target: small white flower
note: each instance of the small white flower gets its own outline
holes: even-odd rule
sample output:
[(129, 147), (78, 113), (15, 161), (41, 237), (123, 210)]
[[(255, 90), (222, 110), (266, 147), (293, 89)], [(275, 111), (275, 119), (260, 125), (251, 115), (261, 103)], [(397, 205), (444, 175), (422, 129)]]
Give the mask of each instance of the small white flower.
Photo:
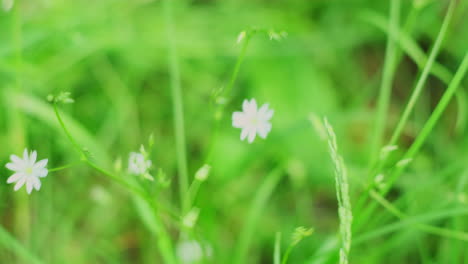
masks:
[(40, 178), (47, 176), (48, 172), (46, 166), (48, 162), (48, 159), (44, 159), (36, 162), (37, 156), (37, 151), (31, 151), (28, 155), (28, 151), (29, 150), (25, 149), (23, 155), (23, 159), (15, 155), (11, 155), (10, 158), (12, 162), (5, 165), (10, 170), (16, 172), (6, 180), (8, 184), (16, 182), (14, 189), (16, 191), (20, 188), (26, 183), (26, 189), (28, 194), (32, 193), (33, 188), (39, 190), (41, 186)]
[(128, 167), (129, 174), (130, 173), (136, 175), (145, 175), (151, 167), (152, 163), (150, 160), (146, 160), (145, 156), (141, 153), (131, 152), (129, 156)]
[(183, 241), (177, 245), (177, 250), (176, 248), (178, 258), (182, 264), (192, 264), (201, 261), (204, 257), (209, 259), (212, 255), (212, 248), (208, 245), (204, 245), (204, 249), (200, 243), (194, 240), (189, 240), (187, 241)]
[(269, 109), (269, 104), (263, 104), (258, 110), (256, 100), (254, 99), (249, 100), (244, 100), (243, 105), (243, 112), (234, 112), (232, 118), (232, 123), (233, 127), (242, 129), (240, 138), (243, 140), (247, 138), (249, 143), (252, 143), (255, 138), (257, 133), (262, 138), (266, 138), (272, 127), (271, 123), (269, 121), (272, 117), (274, 113), (273, 109)]

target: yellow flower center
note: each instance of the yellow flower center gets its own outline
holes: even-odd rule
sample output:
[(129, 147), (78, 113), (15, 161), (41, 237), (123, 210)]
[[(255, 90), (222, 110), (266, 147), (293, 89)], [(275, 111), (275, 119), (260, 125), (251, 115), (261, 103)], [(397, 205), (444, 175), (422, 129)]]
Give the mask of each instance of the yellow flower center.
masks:
[(258, 125), (259, 123), (259, 121), (257, 117), (255, 117), (251, 119), (251, 124), (254, 125)]
[(25, 173), (28, 174), (32, 174), (33, 172), (33, 168), (32, 167), (28, 167), (25, 169)]

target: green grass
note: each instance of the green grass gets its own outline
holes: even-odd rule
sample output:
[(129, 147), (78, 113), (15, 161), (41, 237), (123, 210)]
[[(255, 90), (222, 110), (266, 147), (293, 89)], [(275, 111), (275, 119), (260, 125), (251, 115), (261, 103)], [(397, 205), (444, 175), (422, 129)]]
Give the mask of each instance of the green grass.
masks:
[[(161, 1), (18, 1), (10, 11), (0, 11), (0, 263), (151, 263), (180, 264), (181, 245), (190, 246), (195, 239), (206, 256), (194, 263), (304, 263), (308, 264), (363, 263), (468, 263), (468, 116), (467, 107), (468, 35), (468, 1), (378, 1), (364, 0), (342, 1), (223, 1), (219, 0)], [(42, 180), (42, 188), (28, 196), (23, 188), (17, 192), (5, 181), (13, 173), (5, 168), (11, 154), (19, 155), (25, 148), (37, 150), (39, 159), (48, 159), (49, 175)], [(239, 140), (240, 130), (232, 127), (231, 113), (241, 110), (243, 100), (255, 98), (259, 104), (268, 103), (274, 111), (271, 131), (265, 140), (257, 137), (252, 145)], [(128, 154), (139, 151), (141, 144), (154, 165), (149, 172), (155, 181), (127, 173)], [(46, 97), (69, 91), (75, 103), (49, 102)]]

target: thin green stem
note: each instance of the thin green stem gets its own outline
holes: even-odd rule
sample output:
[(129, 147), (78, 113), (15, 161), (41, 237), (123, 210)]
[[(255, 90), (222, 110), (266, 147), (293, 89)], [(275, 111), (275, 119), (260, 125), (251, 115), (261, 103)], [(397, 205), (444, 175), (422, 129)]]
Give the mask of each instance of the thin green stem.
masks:
[(279, 232), (277, 232), (275, 236), (274, 253), (274, 264), (280, 264), (281, 258), (281, 233)]
[(289, 258), (290, 253), (291, 253), (293, 248), (294, 248), (295, 245), (293, 244), (291, 244), (287, 249), (285, 253), (281, 262), (281, 264), (286, 264)]
[(400, 16), (400, 0), (391, 1), (390, 14), (390, 20), (388, 24), (388, 35), (386, 47), (385, 61), (384, 65), (383, 74), (380, 90), (378, 101), (376, 121), (373, 135), (374, 135), (372, 143), (373, 150), (371, 153), (373, 161), (370, 163), (375, 163), (380, 156), (379, 151), (381, 148), (386, 122), (387, 124), (387, 115), (391, 94), (392, 83), (396, 67), (398, 60), (396, 46), (397, 41)]
[(173, 0), (164, 0), (164, 12), (168, 43), (168, 60), (170, 76), (170, 84), (172, 96), (174, 119), (174, 125), (176, 144), (177, 161), (179, 188), (179, 192), (182, 212), (184, 213), (189, 210), (187, 202), (188, 181), (189, 183), (188, 175), (186, 151), (184, 120), (183, 102), (179, 67), (178, 62), (178, 58), (174, 32), (173, 12), (172, 7)]
[(239, 71), (246, 54), (251, 38), (256, 34), (257, 30), (249, 30), (246, 34), (240, 53), (238, 57), (230, 78), (229, 82), (226, 87), (215, 99), (215, 103), (217, 103), (217, 107), (215, 111), (215, 116), (213, 134), (212, 140), (209, 149), (208, 154), (205, 160), (205, 164), (209, 164), (213, 157), (217, 141), (219, 136), (220, 122), (224, 114), (225, 107), (230, 100), (226, 100), (225, 102), (218, 104), (217, 100), (219, 99), (223, 100), (230, 97), (230, 93), (231, 93), (238, 76)]
[[(426, 232), (444, 237), (449, 237), (465, 241), (468, 241), (468, 233), (442, 228), (435, 226), (419, 223), (414, 223), (414, 226), (419, 229)], [(384, 207), (388, 211), (395, 216), (401, 220), (405, 220), (408, 216), (393, 205), (381, 195), (374, 191), (370, 192), (372, 198)]]
[(447, 31), (448, 27), (453, 16), (456, 1), (451, 0), (448, 10), (443, 22), (440, 30), (425, 66), (422, 73), (417, 82), (415, 88), (405, 109), (400, 120), (399, 121), (396, 128), (393, 133), (388, 145), (395, 145), (399, 139), (405, 126), (414, 107), (424, 87), (426, 81), (431, 70), (433, 64), (438, 54)]
[[(405, 109), (401, 118), (398, 123), (396, 128), (393, 133), (389, 143), (386, 145), (395, 145), (399, 138), (413, 108), (423, 88), (429, 74), (433, 70), (431, 66), (436, 65), (435, 59), (439, 51), (452, 17), (454, 9), (455, 1), (451, 0), (450, 5), (443, 22), (442, 25), (430, 54), (426, 61), (421, 75), (417, 82), (416, 86)], [(360, 211), (369, 197), (369, 190), (373, 189), (371, 181), (374, 175), (381, 170), (385, 163), (385, 160), (376, 160), (369, 174), (369, 183), (368, 187), (359, 199), (357, 207), (357, 211)], [(370, 217), (370, 211), (372, 211), (376, 208), (375, 204), (370, 206), (364, 214), (365, 219), (366, 218)], [(399, 35), (404, 37), (399, 37), (399, 43), (403, 43), (403, 41), (407, 41), (405, 32), (400, 31)], [(365, 221), (356, 221), (357, 224), (355, 228), (357, 230), (364, 225)], [(376, 19), (372, 17), (368, 17), (374, 22), (377, 23)], [(387, 33), (391, 35), (391, 32)], [(407, 45), (403, 47), (409, 46)]]
[(55, 172), (66, 169), (70, 168), (79, 164), (83, 162), (81, 161), (72, 163), (62, 166), (54, 168), (47, 170), (50, 172)]
[(224, 92), (224, 96), (229, 96), (232, 90), (236, 80), (242, 63), (245, 57), (249, 43), (251, 38), (255, 33), (255, 31), (251, 31), (245, 34), (247, 34), (244, 41), (243, 42), (242, 48), (237, 60), (233, 71), (229, 82)]
[(233, 259), (232, 263), (236, 264), (247, 263), (246, 258), (248, 250), (255, 232), (256, 227), (260, 218), (261, 214), (269, 199), (280, 180), (282, 175), (282, 166), (279, 166), (268, 174), (260, 187), (254, 197), (244, 224), (240, 232), (239, 237), (236, 248), (234, 250)]
[[(468, 54), (467, 52), (460, 66), (454, 76), (447, 89), (433, 112), (414, 142), (405, 154), (402, 159), (412, 159), (420, 149), (437, 123), (460, 84), (463, 78), (466, 74), (468, 70)], [(388, 193), (394, 184), (401, 175), (408, 164), (396, 167), (389, 177), (384, 188), (379, 192), (383, 197)], [(364, 225), (376, 208), (376, 203), (371, 203), (365, 212), (359, 218), (360, 225), (357, 229)], [(369, 192), (365, 192), (365, 196), (369, 194)]]
[(82, 155), (82, 159), (87, 160), (87, 158), (83, 150), (80, 146), (74, 139), (66, 127), (62, 119), (60, 114), (56, 103), (54, 103), (53, 106), (54, 112), (59, 123), (67, 137), (72, 144), (76, 151)]
[[(461, 64), (448, 88), (444, 93), (441, 99), (428, 120), (414, 142), (403, 157), (402, 160), (415, 158), (414, 157), (420, 149), (437, 123), (447, 106), (468, 70), (468, 53), (467, 51)], [(408, 164), (402, 166), (397, 166), (396, 170), (392, 174), (389, 179), (387, 186), (389, 186), (382, 192), (385, 193), (388, 191), (404, 170)]]
[(2, 246), (2, 250), (8, 250), (12, 252), (19, 258), (25, 261), (24, 263), (42, 264), (43, 262), (30, 250), (24, 245), (14, 236), (7, 231), (3, 226), (0, 226), (0, 245)]

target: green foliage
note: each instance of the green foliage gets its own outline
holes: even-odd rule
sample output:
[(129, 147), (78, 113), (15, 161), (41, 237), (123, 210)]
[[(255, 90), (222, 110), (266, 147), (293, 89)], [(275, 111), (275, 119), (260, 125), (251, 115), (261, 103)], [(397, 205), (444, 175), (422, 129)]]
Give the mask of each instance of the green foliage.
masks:
[[(0, 263), (152, 263), (179, 264), (182, 243), (201, 256), (196, 263), (301, 263), (314, 264), (359, 263), (468, 263), (468, 198), (468, 103), (467, 88), (468, 1), (392, 1), (303, 1), (144, 0), (122, 1), (0, 0), (0, 210)], [(5, 181), (13, 173), (5, 167), (12, 154), (18, 155), (26, 148), (38, 151), (40, 157), (48, 158), (49, 175), (42, 180), (41, 189), (28, 196), (23, 188), (17, 192)], [(272, 128), (266, 139), (256, 138), (252, 145), (239, 140), (239, 130), (232, 127), (231, 113), (239, 110), (244, 99), (254, 98), (274, 109)], [(151, 162), (151, 168), (143, 175), (130, 175), (128, 167), (129, 153), (135, 151)], [(334, 126), (321, 120), (326, 115)]]

